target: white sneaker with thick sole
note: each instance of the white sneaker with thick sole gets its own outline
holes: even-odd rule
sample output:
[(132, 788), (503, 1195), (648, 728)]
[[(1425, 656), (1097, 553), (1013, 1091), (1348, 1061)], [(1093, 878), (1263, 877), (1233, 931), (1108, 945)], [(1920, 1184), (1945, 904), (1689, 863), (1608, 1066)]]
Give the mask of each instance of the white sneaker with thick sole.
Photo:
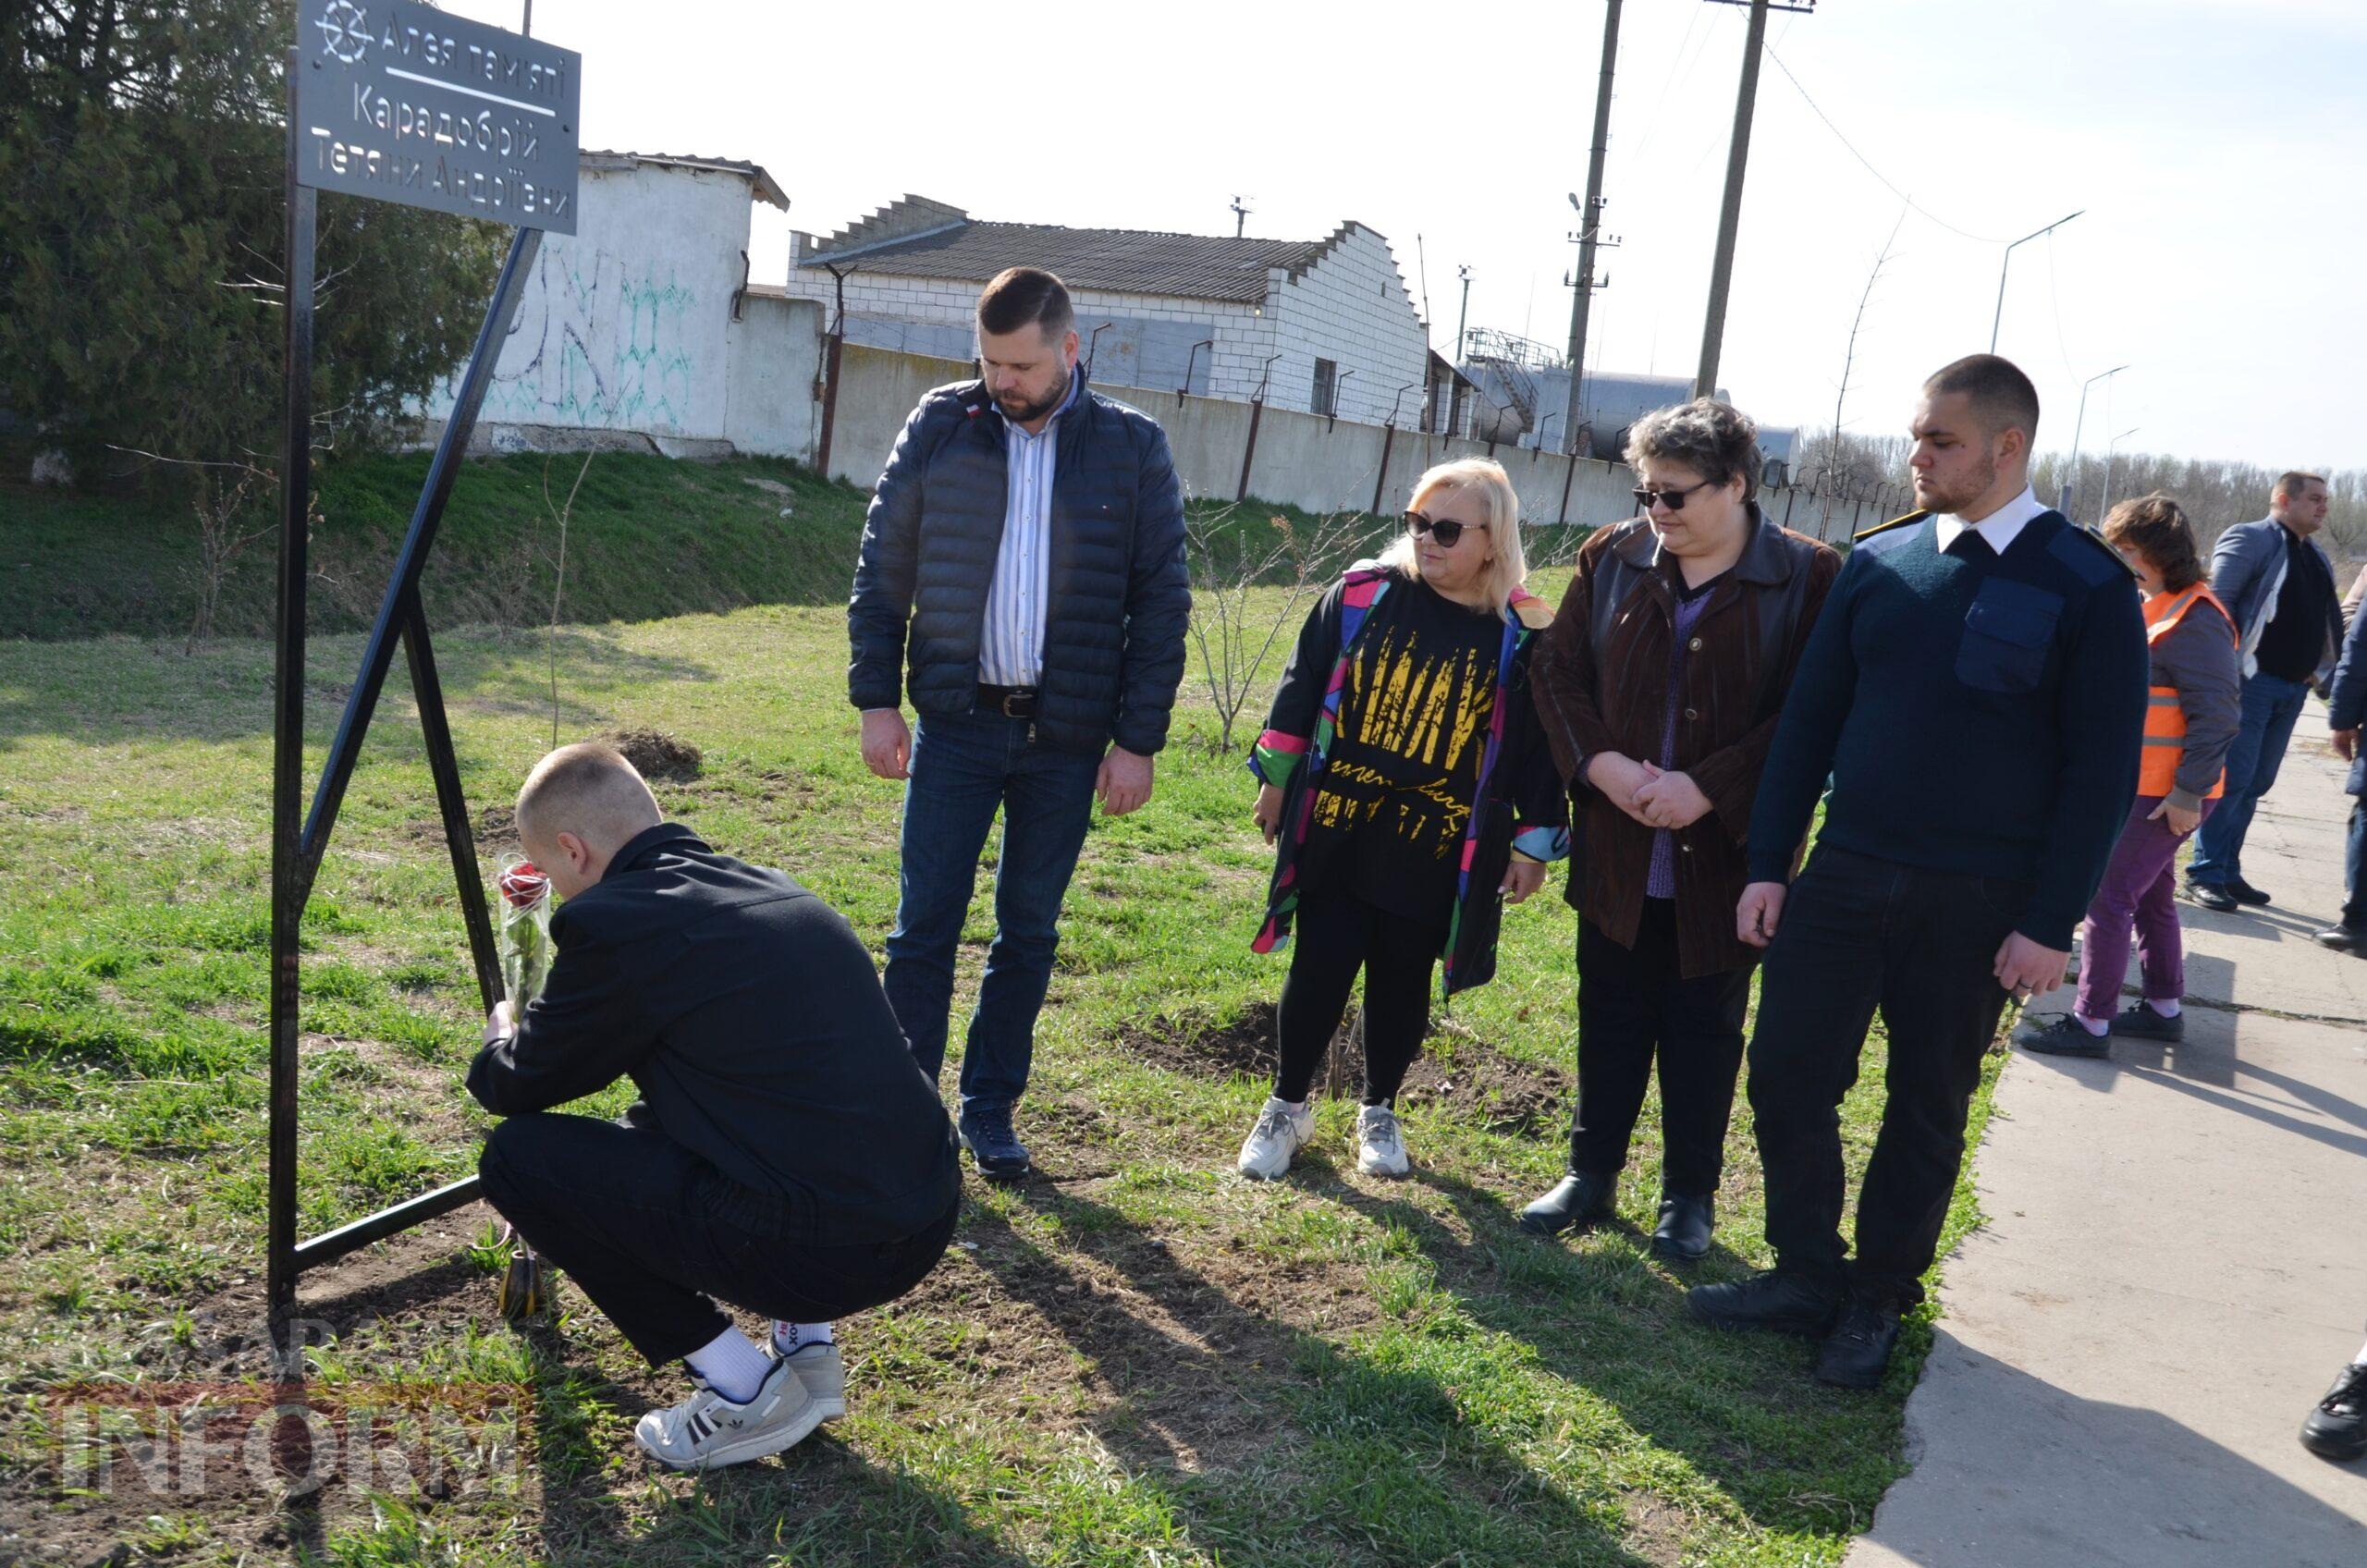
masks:
[(1289, 1102), (1269, 1096), (1240, 1151), (1236, 1163), (1239, 1173), (1251, 1179), (1274, 1180), (1287, 1172), (1296, 1151), (1312, 1140), (1315, 1123), (1310, 1108), (1293, 1109)]
[(656, 1461), (677, 1470), (707, 1469), (738, 1464), (780, 1452), (809, 1436), (823, 1419), (821, 1411), (790, 1361), (777, 1361), (752, 1399), (743, 1404), (728, 1400), (699, 1378), (695, 1394), (679, 1405), (644, 1415), (635, 1427), (636, 1441)]
[(1359, 1109), (1357, 1122), (1358, 1169), (1366, 1174), (1392, 1178), (1406, 1176), (1410, 1169), (1400, 1125), (1392, 1109), (1385, 1106), (1366, 1106)]
[(842, 1356), (834, 1341), (804, 1343), (784, 1356), (776, 1341), (767, 1341), (774, 1357), (786, 1360), (826, 1421), (840, 1419), (846, 1415), (845, 1378)]

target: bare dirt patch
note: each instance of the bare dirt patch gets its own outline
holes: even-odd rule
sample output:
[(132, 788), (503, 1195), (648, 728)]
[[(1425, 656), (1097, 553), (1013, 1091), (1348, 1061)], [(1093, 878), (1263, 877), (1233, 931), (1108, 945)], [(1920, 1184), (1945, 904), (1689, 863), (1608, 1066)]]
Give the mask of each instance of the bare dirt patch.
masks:
[(647, 728), (609, 731), (601, 739), (619, 752), (647, 780), (675, 783), (688, 783), (700, 776), (703, 755), (700, 748), (663, 731)]
[[(1451, 1026), (1413, 1062), (1397, 1099), (1401, 1108), (1424, 1107), (1478, 1121), (1489, 1130), (1528, 1135), (1559, 1133), (1573, 1087), (1567, 1072), (1509, 1055), (1458, 1026)], [(1205, 1077), (1271, 1075), (1277, 1064), (1274, 1004), (1260, 1001), (1227, 1023), (1163, 1019), (1122, 1035), (1119, 1044), (1130, 1054), (1176, 1072)], [(1332, 1042), (1331, 1056), (1317, 1080), (1335, 1092), (1354, 1093), (1361, 1081), (1361, 1043), (1353, 1036), (1353, 1022)]]

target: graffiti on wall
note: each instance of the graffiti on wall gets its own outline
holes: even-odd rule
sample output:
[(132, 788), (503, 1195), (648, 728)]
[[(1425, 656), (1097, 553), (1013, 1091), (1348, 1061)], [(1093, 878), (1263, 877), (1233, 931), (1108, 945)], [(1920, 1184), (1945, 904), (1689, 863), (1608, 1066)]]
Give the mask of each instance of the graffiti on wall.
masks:
[(487, 390), (482, 416), (488, 421), (689, 434), (696, 365), (691, 312), (697, 297), (677, 282), (671, 271), (632, 273), (623, 260), (610, 251), (546, 245), (538, 258), (535, 282), (525, 296)]

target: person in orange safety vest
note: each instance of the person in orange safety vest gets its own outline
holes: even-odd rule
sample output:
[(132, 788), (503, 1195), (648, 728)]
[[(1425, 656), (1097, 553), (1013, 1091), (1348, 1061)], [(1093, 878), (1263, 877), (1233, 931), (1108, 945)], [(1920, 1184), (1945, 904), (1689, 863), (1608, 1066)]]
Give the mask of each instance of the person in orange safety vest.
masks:
[[(2103, 532), (2140, 577), (2151, 660), (2150, 693), (2137, 798), (2083, 925), (2079, 985), (2072, 1012), (2045, 1023), (2027, 1022), (2016, 1032), (2015, 1044), (2045, 1054), (2104, 1057), (2112, 1035), (2166, 1042), (2182, 1039), (2183, 951), (2174, 880), (2177, 852), (2224, 794), (2224, 761), (2237, 733), (2242, 700), (2239, 653), (2233, 619), (2207, 585), (2194, 530), (2176, 501), (2157, 493), (2115, 507)], [(2141, 962), (2143, 1001), (2116, 1010), (2133, 934)]]

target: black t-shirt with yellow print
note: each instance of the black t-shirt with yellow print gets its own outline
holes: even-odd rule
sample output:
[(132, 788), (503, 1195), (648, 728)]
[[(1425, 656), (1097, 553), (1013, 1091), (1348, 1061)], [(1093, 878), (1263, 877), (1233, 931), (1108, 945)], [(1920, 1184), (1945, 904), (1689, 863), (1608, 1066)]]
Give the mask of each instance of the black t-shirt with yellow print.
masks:
[(1342, 887), (1391, 913), (1444, 927), (1451, 918), (1456, 878), (1492, 715), (1504, 623), (1498, 614), (1456, 605), (1417, 581), (1400, 580), (1380, 600), (1351, 651), (1335, 736), (1315, 790), (1304, 863), (1310, 890)]

